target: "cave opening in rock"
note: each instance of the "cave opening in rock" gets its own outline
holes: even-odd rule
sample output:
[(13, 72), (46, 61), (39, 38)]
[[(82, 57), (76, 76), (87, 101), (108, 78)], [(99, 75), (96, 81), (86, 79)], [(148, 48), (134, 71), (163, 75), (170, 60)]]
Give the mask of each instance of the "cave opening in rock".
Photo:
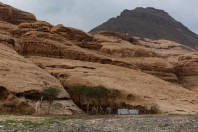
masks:
[(17, 93), (16, 96), (19, 97), (25, 97), (26, 99), (35, 100), (36, 101), (41, 99), (42, 95), (42, 93), (34, 90), (28, 90), (30, 91), (25, 91), (21, 93)]

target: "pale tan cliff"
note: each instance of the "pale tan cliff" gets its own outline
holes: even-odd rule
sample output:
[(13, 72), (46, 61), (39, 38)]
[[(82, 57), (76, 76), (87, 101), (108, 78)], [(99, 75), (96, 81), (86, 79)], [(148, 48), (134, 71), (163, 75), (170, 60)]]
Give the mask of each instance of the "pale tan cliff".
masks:
[[(81, 112), (78, 107), (72, 102), (68, 93), (66, 90), (68, 85), (77, 84), (83, 84), (93, 86), (102, 85), (111, 90), (116, 90), (120, 92), (121, 96), (117, 96), (115, 101), (120, 108), (119, 104), (124, 103), (133, 106), (148, 106), (152, 104), (156, 104), (162, 113), (192, 114), (196, 114), (198, 106), (197, 74), (197, 51), (193, 49), (171, 41), (163, 40), (140, 40), (131, 36), (108, 32), (101, 32), (93, 34), (89, 34), (77, 29), (60, 25), (55, 26), (43, 21), (30, 21), (25, 19), (18, 25), (11, 24), (11, 21), (6, 21), (0, 17), (0, 48), (0, 89), (3, 93), (0, 105), (3, 106), (10, 92), (15, 93), (20, 99), (25, 93), (27, 99), (31, 102), (29, 104), (34, 111), (35, 104), (41, 96), (42, 89), (47, 86), (58, 86), (61, 91), (59, 98), (64, 100), (56, 100), (63, 105), (68, 105), (71, 109), (66, 111), (67, 115)], [(48, 104), (45, 102), (41, 112), (44, 115)], [(60, 114), (60, 110), (52, 108), (51, 113), (56, 114)], [(130, 95), (134, 96), (131, 100), (126, 98)], [(30, 96), (36, 99), (27, 98)], [(0, 111), (6, 111), (5, 109), (1, 110)]]

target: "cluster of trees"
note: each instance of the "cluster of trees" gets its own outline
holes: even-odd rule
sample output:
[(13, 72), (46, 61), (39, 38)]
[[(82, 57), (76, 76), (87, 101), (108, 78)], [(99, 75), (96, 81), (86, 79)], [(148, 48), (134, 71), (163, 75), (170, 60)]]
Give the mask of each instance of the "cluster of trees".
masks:
[(86, 109), (88, 115), (89, 113), (90, 107), (90, 103), (93, 103), (94, 102), (95, 107), (96, 105), (97, 113), (98, 113), (99, 106), (101, 105), (101, 100), (106, 98), (106, 96), (107, 98), (110, 91), (106, 88), (103, 86), (89, 86), (78, 84), (74, 84), (76, 85), (69, 86), (68, 90), (66, 90), (70, 93), (71, 97), (73, 100), (77, 105), (81, 105), (84, 100), (85, 103), (87, 108)]
[[(82, 106), (83, 103), (87, 104), (86, 105), (86, 110), (87, 114), (89, 114), (90, 108), (90, 104), (96, 108), (96, 113), (97, 115), (103, 104), (106, 103), (110, 102), (109, 106), (106, 108), (110, 108), (109, 113), (110, 115), (110, 112), (112, 109), (114, 107), (117, 109), (118, 107), (130, 109), (137, 109), (141, 112), (139, 113), (148, 114), (153, 114), (160, 113), (160, 112), (157, 105), (155, 104), (154, 104), (147, 106), (143, 106), (139, 105), (137, 106), (133, 106), (129, 105), (124, 102), (121, 102), (120, 106), (114, 106), (113, 105), (120, 93), (120, 92), (116, 90), (112, 91), (108, 90), (106, 87), (99, 85), (101, 86), (89, 86), (80, 84), (76, 84), (68, 87), (67, 91), (68, 91), (72, 99), (78, 106)], [(53, 87), (47, 87), (43, 90), (42, 94), (42, 98), (40, 103), (42, 103), (42, 99), (44, 99), (48, 101), (49, 105), (48, 109), (48, 113), (53, 102), (58, 96), (60, 92), (60, 88), (51, 86)], [(132, 94), (128, 97), (132, 98)]]
[[(86, 108), (86, 110), (84, 109), (87, 113), (88, 114), (89, 114), (90, 108), (90, 104), (91, 104), (93, 108), (93, 104), (94, 104), (94, 108), (96, 108), (96, 115), (100, 111), (102, 103), (102, 101), (103, 101), (107, 103), (108, 99), (109, 101), (109, 96), (112, 100), (110, 101), (114, 102), (114, 98), (112, 92), (105, 87), (100, 85), (98, 86), (90, 86), (79, 84), (75, 84), (70, 86), (69, 86), (67, 90), (69, 93), (73, 101), (79, 106), (84, 106), (83, 103), (85, 104)], [(42, 104), (42, 99), (46, 100), (49, 102), (48, 113), (49, 113), (50, 108), (54, 100), (56, 99), (60, 92), (59, 88), (55, 87), (45, 87), (42, 92), (42, 97), (41, 102)], [(110, 105), (110, 103), (108, 107), (112, 107)]]

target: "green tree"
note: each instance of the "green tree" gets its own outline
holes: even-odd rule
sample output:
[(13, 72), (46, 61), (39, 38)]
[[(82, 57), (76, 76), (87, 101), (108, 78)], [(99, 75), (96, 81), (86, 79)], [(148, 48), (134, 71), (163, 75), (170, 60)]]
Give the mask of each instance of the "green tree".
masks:
[(94, 101), (96, 105), (96, 110), (97, 108), (96, 114), (98, 114), (99, 105), (101, 105), (101, 99), (107, 97), (110, 91), (106, 88), (105, 87), (100, 85), (101, 86), (97, 86), (93, 87), (92, 91), (93, 89), (92, 94), (94, 96), (91, 97)]
[(106, 96), (109, 92), (109, 90), (103, 86), (89, 86), (78, 84), (77, 84), (70, 86), (70, 88), (68, 90), (69, 93), (71, 94), (72, 98), (76, 98), (74, 97), (77, 96), (79, 97), (78, 102), (82, 98), (86, 104), (87, 108), (86, 107), (87, 111), (87, 115), (89, 112), (90, 102), (94, 100), (95, 104), (96, 102), (97, 107), (97, 111), (98, 111), (98, 107), (99, 105), (100, 99)]
[(71, 86), (70, 86), (68, 90), (68, 91), (73, 99), (76, 100), (77, 98), (77, 103), (81, 104), (80, 103), (80, 102), (81, 97), (84, 101), (87, 107), (86, 110), (87, 108), (87, 114), (89, 111), (90, 100), (91, 92), (91, 87), (89, 86), (79, 84), (75, 84)]
[(47, 100), (49, 102), (48, 113), (49, 115), (49, 112), (51, 105), (55, 99), (57, 99), (58, 96), (60, 92), (59, 88), (55, 86), (50, 86), (52, 87), (48, 87), (43, 90), (43, 98)]

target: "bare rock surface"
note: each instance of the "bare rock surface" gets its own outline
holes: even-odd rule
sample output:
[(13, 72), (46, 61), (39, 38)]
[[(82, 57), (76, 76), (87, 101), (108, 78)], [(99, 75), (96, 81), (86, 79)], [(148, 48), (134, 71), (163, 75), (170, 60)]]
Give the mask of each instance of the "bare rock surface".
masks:
[(1, 85), (5, 87), (10, 91), (12, 91), (16, 93), (21, 93), (26, 91), (37, 90), (41, 92), (43, 87), (50, 86), (56, 86), (60, 87), (62, 92), (61, 93), (60, 97), (69, 97), (69, 96), (66, 91), (64, 91), (59, 81), (57, 80), (49, 74), (38, 67), (30, 61), (19, 55), (18, 54), (17, 52), (10, 48), (4, 45), (0, 44), (0, 58), (1, 56), (0, 63), (0, 72), (1, 70), (0, 77), (1, 75), (0, 81)]
[(163, 58), (165, 58), (170, 62), (178, 62), (179, 57), (182, 55), (190, 55), (197, 54), (197, 50), (181, 44), (177, 43), (173, 41), (167, 40), (154, 40), (146, 38), (143, 40), (139, 40), (141, 39), (137, 38), (140, 42), (142, 46), (146, 47), (146, 48), (151, 50), (155, 52), (156, 53), (160, 54)]
[[(63, 114), (63, 106), (68, 108), (64, 114), (70, 114), (79, 113), (82, 111), (70, 100), (70, 96), (57, 79), (52, 76), (47, 72), (41, 69), (34, 64), (30, 61), (19, 55), (12, 49), (2, 44), (0, 46), (0, 83), (5, 89), (3, 92), (1, 87), (0, 91), (4, 93), (2, 96), (6, 95), (6, 91), (14, 93), (18, 95), (22, 95), (28, 98), (35, 100), (35, 101), (33, 101), (29, 100), (27, 103), (27, 100), (21, 101), (23, 102), (17, 100), (21, 100), (16, 97), (9, 103), (13, 103), (14, 106), (10, 106), (8, 101), (4, 104), (6, 105), (1, 104), (6, 100), (4, 100), (6, 97), (0, 101), (1, 108), (1, 112), (6, 113), (6, 112), (10, 113), (30, 113), (35, 113), (35, 108), (36, 100), (38, 100), (41, 95), (43, 89), (49, 86), (55, 86), (59, 88), (60, 90), (59, 98), (65, 98), (68, 100), (62, 102), (63, 105), (62, 108), (58, 109), (50, 113), (53, 114)], [(46, 112), (48, 108), (48, 103), (46, 102), (45, 104), (46, 106), (40, 114), (46, 114)], [(52, 108), (51, 112), (53, 111), (53, 106)], [(16, 108), (17, 109), (13, 109), (13, 107)], [(13, 102), (13, 101), (17, 101), (18, 102)], [(8, 110), (11, 108), (12, 110)]]
[(0, 20), (8, 22), (14, 24), (19, 24), (25, 22), (32, 22), (36, 20), (36, 18), (33, 14), (26, 12), (20, 10), (10, 6), (2, 3), (0, 1)]
[[(198, 106), (198, 102), (196, 101), (198, 97), (196, 92), (190, 91), (178, 85), (173, 84), (162, 80), (156, 77), (137, 70), (106, 64), (106, 65), (80, 61), (65, 59), (60, 59), (37, 57), (32, 57), (28, 58), (37, 64), (42, 64), (45, 70), (52, 74), (61, 81), (63, 86), (67, 87), (67, 85), (77, 83), (94, 86), (101, 85), (101, 84), (106, 87), (113, 90), (113, 89), (121, 91), (125, 95), (115, 100), (119, 105), (119, 102), (125, 102), (131, 105), (149, 105), (156, 102), (163, 114), (164, 113), (168, 113), (191, 114), (196, 113), (196, 109)], [(131, 95), (135, 97), (131, 99), (127, 99), (127, 95)]]
[(179, 57), (179, 61), (176, 67), (177, 75), (179, 78), (180, 84), (184, 87), (193, 91), (198, 91), (198, 81), (197, 83), (198, 75), (198, 56), (196, 55), (184, 55)]

